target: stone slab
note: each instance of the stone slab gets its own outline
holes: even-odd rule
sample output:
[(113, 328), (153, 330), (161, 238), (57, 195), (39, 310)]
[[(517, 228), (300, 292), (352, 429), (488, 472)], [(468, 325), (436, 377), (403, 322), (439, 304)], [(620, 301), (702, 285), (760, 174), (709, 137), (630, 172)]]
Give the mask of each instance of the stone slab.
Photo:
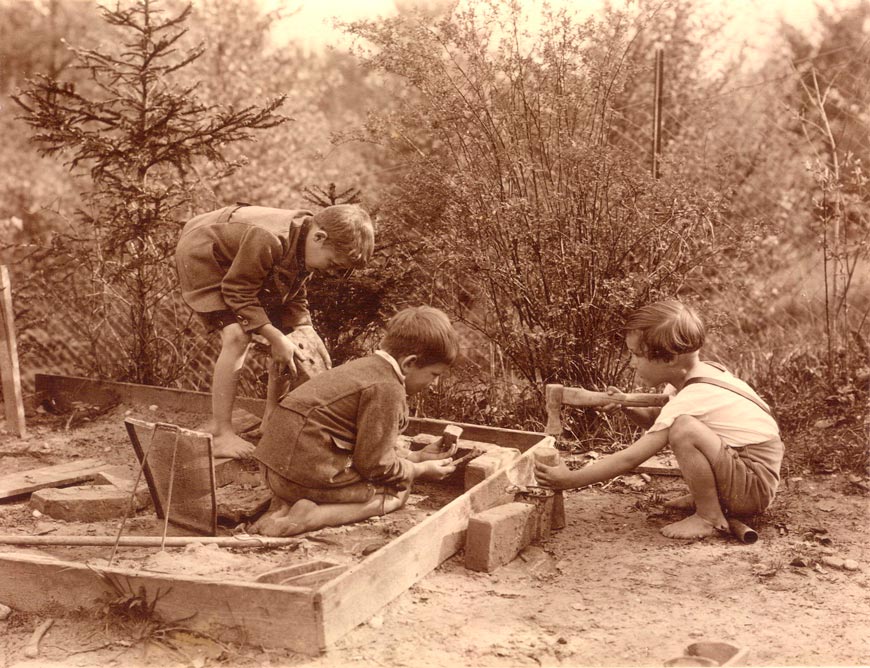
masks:
[(95, 485), (91, 486), (64, 488), (49, 488), (36, 491), (31, 495), (30, 506), (48, 516), (58, 520), (90, 522), (119, 518), (129, 511), (130, 503), (130, 494), (121, 490), (114, 485)]

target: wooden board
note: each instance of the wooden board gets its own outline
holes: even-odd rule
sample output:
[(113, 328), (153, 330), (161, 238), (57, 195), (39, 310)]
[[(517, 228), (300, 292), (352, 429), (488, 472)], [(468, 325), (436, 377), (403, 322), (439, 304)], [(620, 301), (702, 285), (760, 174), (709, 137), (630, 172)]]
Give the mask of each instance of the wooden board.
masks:
[(215, 478), (211, 435), (182, 428), (175, 425), (147, 422), (127, 417), (124, 422), (138, 460), (142, 467), (155, 508), (157, 516), (179, 526), (204, 534), (214, 536), (217, 532), (217, 507), (215, 489)]
[(466, 529), (471, 515), (514, 500), (515, 494), (512, 487), (534, 484), (534, 456), (537, 449), (553, 445), (553, 437), (546, 437), (517, 459), (509, 462), (483, 481), (334, 580), (324, 585), (319, 592), (324, 613), (325, 639), (327, 645), (334, 643), (357, 625), (364, 622), (384, 606), (417, 582), (464, 546)]
[(40, 555), (0, 552), (0, 601), (18, 611), (40, 613), (46, 609), (59, 606), (71, 610), (103, 606), (109, 600), (120, 597), (122, 593), (142, 593), (150, 604), (157, 597), (155, 612), (165, 621), (182, 620), (184, 626), (212, 633), (222, 640), (269, 647), (288, 647), (307, 654), (318, 654), (323, 648), (321, 613), (311, 589), (231, 580), (218, 581), (192, 576), (177, 576), (113, 567), (102, 567), (60, 560)]
[[(208, 619), (214, 607), (225, 607), (233, 613), (217, 611), (221, 622), (232, 619), (250, 642), (312, 654), (328, 648), (354, 627), (365, 621), (463, 547), (469, 518), (472, 514), (515, 500), (518, 488), (533, 483), (534, 456), (539, 447), (552, 447), (554, 438), (542, 434), (459, 423), (467, 437), (481, 443), (515, 448), (523, 452), (520, 457), (505, 464), (486, 479), (340, 575), (311, 588), (231, 582), (207, 584), (214, 590), (193, 590), (188, 577), (183, 585), (193, 599), (190, 604), (202, 609), (203, 619)], [(110, 392), (126, 401), (175, 406), (184, 391), (168, 390), (167, 405), (161, 401), (161, 389), (56, 376), (42, 376), (41, 388), (51, 396), (56, 392), (75, 391), (78, 399), (97, 403), (97, 396)], [(0, 559), (0, 582), (10, 582), (8, 575), (19, 576), (16, 586), (0, 585), (0, 601), (6, 589), (16, 589), (16, 600), (28, 597), (27, 610), (38, 611), (56, 588), (44, 588), (44, 582), (52, 578), (52, 571), (34, 572), (32, 563), (27, 561), (27, 569), (12, 557)], [(449, 421), (412, 419), (407, 433), (440, 435)], [(65, 600), (65, 607), (78, 608), (95, 598), (81, 582), (79, 601)], [(175, 577), (163, 576), (162, 586), (174, 589)], [(152, 578), (145, 589), (153, 593), (160, 584)], [(286, 631), (298, 622), (304, 630), (292, 633)], [(172, 605), (182, 608), (184, 603), (173, 600)], [(300, 598), (300, 591), (306, 592), (310, 599)], [(184, 409), (191, 410), (191, 402), (184, 402)], [(314, 633), (306, 626), (309, 622), (315, 626)], [(281, 599), (286, 593), (292, 600)], [(203, 403), (205, 413), (211, 408)]]
[[(212, 410), (211, 394), (209, 393), (103, 380), (97, 380), (83, 377), (36, 373), (34, 377), (36, 393), (45, 397), (73, 397), (79, 401), (96, 405), (108, 404), (119, 401), (126, 404), (150, 406), (155, 404), (168, 410), (185, 411), (195, 413), (210, 414)], [(261, 417), (266, 404), (264, 400), (243, 397), (238, 397), (235, 405)]]
[(635, 473), (646, 473), (652, 475), (661, 475), (680, 476), (682, 475), (678, 464), (674, 456), (669, 454), (658, 454), (646, 460), (633, 470)]
[(30, 493), (37, 490), (49, 487), (61, 487), (92, 480), (96, 475), (106, 467), (105, 463), (96, 459), (83, 459), (62, 464), (24, 471), (0, 477), (0, 500)]
[(7, 267), (0, 264), (0, 322), (0, 370), (0, 376), (7, 427), (24, 439), (26, 434), (20, 372), (14, 323), (14, 315), (11, 292), (11, 285)]

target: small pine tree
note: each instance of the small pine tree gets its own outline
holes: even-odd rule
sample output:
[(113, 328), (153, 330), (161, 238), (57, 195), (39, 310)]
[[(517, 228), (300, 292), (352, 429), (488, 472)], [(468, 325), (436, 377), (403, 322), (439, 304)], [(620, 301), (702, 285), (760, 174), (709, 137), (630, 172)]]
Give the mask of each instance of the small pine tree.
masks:
[[(273, 128), (289, 120), (277, 113), (285, 97), (272, 98), (263, 106), (251, 105), (240, 109), (204, 102), (197, 97), (197, 84), (182, 84), (182, 71), (203, 54), (203, 45), (182, 48), (191, 4), (172, 17), (159, 8), (159, 0), (137, 0), (126, 7), (101, 8), (102, 19), (118, 32), (117, 43), (89, 48), (70, 47), (76, 68), (86, 71), (88, 79), (76, 86), (45, 75), (28, 80), (28, 88), (12, 97), (24, 111), (23, 119), (35, 130), (32, 138), (42, 155), (66, 157), (69, 169), (88, 182), (73, 231), (56, 237), (50, 255), (54, 266), (61, 260), (71, 263), (82, 302), (78, 305), (93, 361), (90, 370), (135, 382), (167, 383), (182, 364), (182, 355), (174, 354), (174, 370), (161, 361), (161, 351), (179, 349), (155, 314), (176, 286), (172, 257), (179, 226), (200, 188), (234, 172), (242, 163), (225, 158), (224, 149), (228, 144), (252, 139), (254, 132)], [(66, 283), (63, 293), (68, 301), (73, 284)], [(115, 361), (106, 369), (107, 356)]]

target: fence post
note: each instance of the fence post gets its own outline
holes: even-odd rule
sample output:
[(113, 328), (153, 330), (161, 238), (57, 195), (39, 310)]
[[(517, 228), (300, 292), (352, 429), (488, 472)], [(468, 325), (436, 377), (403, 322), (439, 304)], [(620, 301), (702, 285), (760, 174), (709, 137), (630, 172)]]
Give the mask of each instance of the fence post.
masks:
[(2, 322), (0, 328), (0, 377), (7, 424), (7, 428), (14, 431), (22, 438), (26, 436), (25, 419), (23, 406), (21, 382), (14, 323), (14, 314), (12, 306), (11, 286), (8, 270), (5, 265), (0, 265), (0, 289), (2, 293), (0, 300), (0, 318)]

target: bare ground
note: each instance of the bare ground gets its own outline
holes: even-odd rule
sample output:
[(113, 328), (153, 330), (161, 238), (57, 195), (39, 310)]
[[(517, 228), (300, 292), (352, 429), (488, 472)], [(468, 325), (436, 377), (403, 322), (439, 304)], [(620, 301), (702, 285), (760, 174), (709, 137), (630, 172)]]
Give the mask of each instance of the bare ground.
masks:
[[(540, 545), (530, 547), (515, 561), (490, 575), (466, 571), (461, 552), (338, 642), (326, 655), (314, 659), (286, 651), (241, 647), (223, 639), (170, 630), (148, 621), (122, 623), (97, 611), (57, 615), (34, 660), (24, 657), (25, 644), (43, 617), (15, 611), (0, 625), (0, 668), (58, 666), (305, 666), (403, 666), (425, 668), (461, 666), (661, 666), (698, 640), (728, 641), (748, 649), (748, 666), (870, 666), (870, 613), (867, 480), (841, 474), (787, 478), (773, 509), (755, 525), (761, 540), (746, 546), (726, 537), (679, 543), (661, 537), (657, 530), (675, 516), (663, 514), (659, 501), (680, 491), (679, 479), (655, 476), (649, 484), (615, 484), (565, 493), (568, 526)], [(119, 407), (104, 415), (30, 416), (30, 436), (23, 440), (5, 434), (0, 441), (2, 474), (65, 462), (77, 457), (101, 457), (111, 463), (131, 463), (133, 456), (121, 424), (126, 413), (155, 420), (154, 412)], [(54, 531), (69, 533), (107, 532), (117, 523), (95, 526), (34, 517), (26, 498), (0, 503), (1, 533)], [(205, 561), (197, 552), (163, 554), (142, 550), (124, 555), (160, 567), (165, 560), (191, 564)], [(371, 521), (353, 530), (369, 537), (402, 531), (404, 519), (397, 517)], [(230, 550), (209, 548), (208, 561), (231, 570), (243, 569), (242, 555)], [(72, 559), (86, 558), (81, 548), (54, 548), (52, 554)], [(134, 521), (134, 529), (153, 525), (153, 511), (143, 511)], [(280, 562), (285, 554), (260, 555), (261, 565)], [(341, 535), (341, 529), (329, 529), (324, 535)], [(427, 504), (420, 496), (416, 513)], [(306, 556), (317, 556), (316, 546)]]

